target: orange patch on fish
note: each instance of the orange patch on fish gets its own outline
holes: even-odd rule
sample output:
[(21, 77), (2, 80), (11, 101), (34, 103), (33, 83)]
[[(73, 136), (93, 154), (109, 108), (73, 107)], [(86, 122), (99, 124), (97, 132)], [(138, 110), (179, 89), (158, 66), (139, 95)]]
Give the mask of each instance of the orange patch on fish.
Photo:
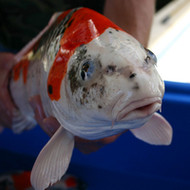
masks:
[(23, 81), (25, 84), (27, 81), (27, 75), (28, 71), (29, 61), (27, 58), (22, 59), (19, 63), (18, 63), (14, 66), (13, 71), (13, 77), (14, 81), (17, 81), (19, 78), (22, 71)]
[[(73, 13), (73, 14), (67, 23), (66, 29), (61, 40), (60, 41), (60, 48), (56, 56), (53, 64), (51, 68), (49, 73), (47, 85), (48, 89), (48, 93), (51, 100), (56, 100), (57, 102), (60, 98), (60, 90), (62, 81), (64, 78), (66, 74), (67, 70), (67, 64), (70, 58), (73, 54), (76, 48), (80, 46), (81, 45), (89, 43), (89, 42), (102, 34), (106, 29), (110, 27), (115, 29), (118, 30), (123, 30), (120, 28), (108, 19), (100, 14), (94, 11), (87, 8), (82, 8)], [(58, 16), (58, 20), (66, 16), (64, 12), (64, 16), (62, 15)]]

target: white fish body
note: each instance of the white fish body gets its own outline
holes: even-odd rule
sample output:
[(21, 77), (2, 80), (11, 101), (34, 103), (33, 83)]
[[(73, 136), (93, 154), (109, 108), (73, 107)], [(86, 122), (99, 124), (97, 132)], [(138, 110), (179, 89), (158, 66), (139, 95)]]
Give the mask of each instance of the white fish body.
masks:
[[(15, 130), (20, 131), (24, 128), (31, 128), (36, 124), (33, 111), (28, 101), (34, 95), (40, 95), (46, 116), (54, 116), (59, 122), (61, 126), (40, 153), (33, 168), (31, 179), (33, 186), (38, 190), (44, 189), (59, 180), (66, 171), (70, 161), (74, 144), (74, 136), (78, 136), (90, 140), (99, 139), (120, 133), (128, 129), (138, 138), (151, 144), (162, 144), (167, 145), (171, 143), (172, 135), (172, 130), (168, 122), (161, 115), (154, 113), (161, 109), (162, 100), (164, 92), (164, 84), (156, 69), (156, 59), (153, 53), (143, 47), (138, 41), (105, 18), (92, 10), (81, 8), (72, 10), (63, 18), (63, 22), (58, 23), (51, 34), (43, 41), (40, 34), (35, 41), (39, 40), (45, 43), (38, 46), (37, 50), (32, 50), (21, 58), (22, 52), (29, 52), (24, 50), (16, 57), (18, 61), (25, 61), (21, 64), (20, 75), (16, 77), (16, 70), (15, 68), (13, 74), (15, 74), (11, 83), (11, 90), (13, 98), (20, 111), (16, 113), (14, 126)], [(82, 33), (78, 29), (78, 24), (75, 31), (68, 31), (74, 28), (79, 18), (83, 13), (86, 17), (90, 33), (94, 37), (87, 39), (82, 36), (77, 37), (77, 32)], [(108, 26), (102, 30), (102, 26), (96, 25), (96, 19), (100, 17)], [(60, 77), (60, 73), (53, 71), (64, 66)], [(30, 49), (31, 44), (25, 49)], [(65, 58), (67, 63), (62, 63)], [(86, 32), (83, 26), (82, 32)], [(91, 19), (87, 17), (93, 15)], [(97, 16), (93, 21), (94, 15)], [(82, 19), (81, 23), (86, 22)], [(69, 41), (70, 34), (72, 39)], [(56, 85), (60, 82), (60, 86)]]

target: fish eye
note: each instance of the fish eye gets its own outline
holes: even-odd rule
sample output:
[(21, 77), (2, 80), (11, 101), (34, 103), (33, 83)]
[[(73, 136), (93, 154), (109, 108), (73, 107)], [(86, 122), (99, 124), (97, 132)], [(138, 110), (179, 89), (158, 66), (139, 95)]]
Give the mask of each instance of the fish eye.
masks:
[(147, 57), (145, 59), (146, 64), (147, 63), (151, 60), (153, 60), (155, 65), (157, 63), (157, 59), (154, 53), (151, 51), (145, 48), (145, 49), (147, 53)]
[(83, 64), (81, 70), (81, 74), (80, 72), (82, 80), (85, 80), (83, 81), (90, 79), (93, 74), (94, 70), (94, 62), (91, 60), (89, 60), (84, 63)]
[(151, 58), (149, 57), (151, 56), (147, 56), (145, 59), (145, 62), (148, 64), (149, 63)]

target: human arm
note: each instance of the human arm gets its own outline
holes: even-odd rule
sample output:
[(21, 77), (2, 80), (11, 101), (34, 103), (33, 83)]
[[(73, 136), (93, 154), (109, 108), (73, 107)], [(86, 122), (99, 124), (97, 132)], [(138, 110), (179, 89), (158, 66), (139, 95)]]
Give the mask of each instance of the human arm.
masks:
[(147, 47), (152, 23), (152, 21), (155, 9), (155, 0), (105, 0), (105, 2), (104, 15), (130, 34), (134, 37), (139, 41), (146, 47)]

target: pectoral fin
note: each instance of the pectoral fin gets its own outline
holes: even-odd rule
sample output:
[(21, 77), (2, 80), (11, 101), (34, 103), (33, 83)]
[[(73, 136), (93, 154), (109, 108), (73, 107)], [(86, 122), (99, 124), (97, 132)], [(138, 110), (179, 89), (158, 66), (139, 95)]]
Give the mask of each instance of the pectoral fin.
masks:
[(45, 189), (59, 180), (65, 173), (69, 165), (72, 154), (72, 153), (74, 146), (74, 138), (72, 134), (71, 134), (62, 127), (59, 127), (59, 128), (53, 136), (41, 151), (36, 160), (32, 170), (31, 177), (31, 182), (35, 190), (43, 190)]
[(136, 138), (137, 138), (150, 144), (159, 145), (168, 145), (171, 143), (172, 139), (172, 133), (173, 135), (172, 129), (170, 125), (160, 114), (156, 113), (155, 113), (149, 121), (143, 126), (139, 128), (133, 129), (130, 130)]

